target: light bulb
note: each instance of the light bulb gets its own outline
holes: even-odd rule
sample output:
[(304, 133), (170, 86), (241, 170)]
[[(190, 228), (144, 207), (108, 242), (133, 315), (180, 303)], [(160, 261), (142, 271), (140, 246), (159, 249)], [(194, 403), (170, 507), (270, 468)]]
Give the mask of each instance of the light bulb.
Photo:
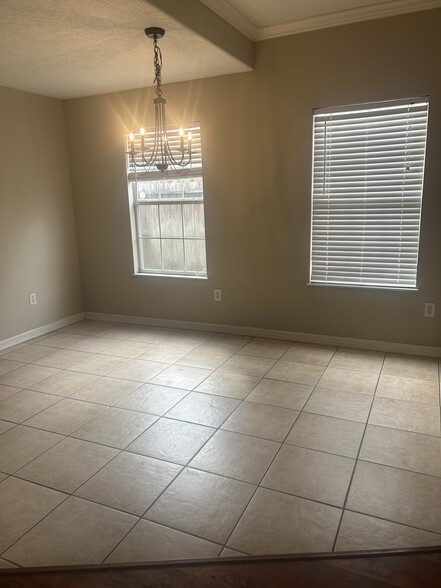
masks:
[(140, 135), (144, 136), (145, 134), (145, 130), (142, 126), (140, 129)]
[(184, 131), (182, 127), (179, 129), (179, 134), (181, 138), (184, 136)]
[(133, 132), (130, 132), (129, 137), (130, 142), (133, 142), (134, 140), (134, 136)]
[(191, 142), (192, 140), (192, 134), (190, 131), (188, 134), (188, 141)]

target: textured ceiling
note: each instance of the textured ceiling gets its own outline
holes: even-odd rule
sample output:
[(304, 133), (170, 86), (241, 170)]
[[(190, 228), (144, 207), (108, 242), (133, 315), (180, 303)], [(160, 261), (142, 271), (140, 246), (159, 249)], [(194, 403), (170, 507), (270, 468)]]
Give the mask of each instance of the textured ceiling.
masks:
[(206, 39), (196, 34), (144, 0), (0, 0), (0, 85), (59, 98), (69, 98), (153, 85), (152, 42), (144, 35), (144, 27), (160, 26), (166, 29), (166, 35), (160, 43), (164, 58), (163, 83), (249, 71), (248, 67)]

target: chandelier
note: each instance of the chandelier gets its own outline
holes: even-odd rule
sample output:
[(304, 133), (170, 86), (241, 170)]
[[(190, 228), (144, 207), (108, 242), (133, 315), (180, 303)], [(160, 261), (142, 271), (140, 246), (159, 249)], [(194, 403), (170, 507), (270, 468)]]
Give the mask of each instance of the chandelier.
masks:
[(163, 96), (162, 83), (162, 55), (157, 41), (164, 36), (166, 30), (156, 27), (145, 28), (145, 33), (153, 42), (155, 83), (154, 116), (155, 123), (154, 130), (147, 131), (142, 126), (137, 133), (129, 132), (129, 155), (131, 163), (139, 173), (158, 170), (163, 173), (170, 169), (177, 171), (190, 168), (192, 161), (192, 132), (185, 133), (183, 128), (178, 129), (167, 129), (166, 118), (166, 100)]

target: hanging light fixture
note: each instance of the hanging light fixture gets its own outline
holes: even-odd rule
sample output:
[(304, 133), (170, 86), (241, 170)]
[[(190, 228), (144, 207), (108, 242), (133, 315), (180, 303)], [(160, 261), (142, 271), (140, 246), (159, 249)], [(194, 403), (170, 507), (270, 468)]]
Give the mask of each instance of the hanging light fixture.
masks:
[(146, 131), (142, 126), (136, 135), (131, 131), (129, 135), (129, 155), (131, 162), (140, 173), (158, 170), (163, 173), (170, 169), (177, 171), (191, 167), (192, 159), (192, 132), (185, 133), (183, 128), (171, 130), (166, 127), (166, 100), (163, 96), (162, 83), (162, 54), (157, 42), (165, 35), (165, 30), (157, 27), (150, 27), (145, 29), (146, 36), (153, 40), (155, 83), (154, 115), (155, 123), (154, 131)]

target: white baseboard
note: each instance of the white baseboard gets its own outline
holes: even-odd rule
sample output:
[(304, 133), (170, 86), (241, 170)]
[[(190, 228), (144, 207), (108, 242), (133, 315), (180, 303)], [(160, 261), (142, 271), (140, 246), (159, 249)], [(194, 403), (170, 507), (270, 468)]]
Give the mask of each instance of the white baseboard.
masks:
[(0, 351), (35, 338), (82, 320), (86, 317), (84, 313), (79, 313), (36, 328), (6, 339), (0, 341)]
[(441, 358), (441, 347), (426, 346), (362, 339), (313, 334), (252, 327), (245, 327), (229, 325), (152, 318), (100, 313), (86, 312), (84, 318), (92, 320), (107, 321), (142, 325), (213, 332), (236, 335), (241, 335), (295, 341), (306, 343), (347, 347), (382, 351), (403, 354)]

